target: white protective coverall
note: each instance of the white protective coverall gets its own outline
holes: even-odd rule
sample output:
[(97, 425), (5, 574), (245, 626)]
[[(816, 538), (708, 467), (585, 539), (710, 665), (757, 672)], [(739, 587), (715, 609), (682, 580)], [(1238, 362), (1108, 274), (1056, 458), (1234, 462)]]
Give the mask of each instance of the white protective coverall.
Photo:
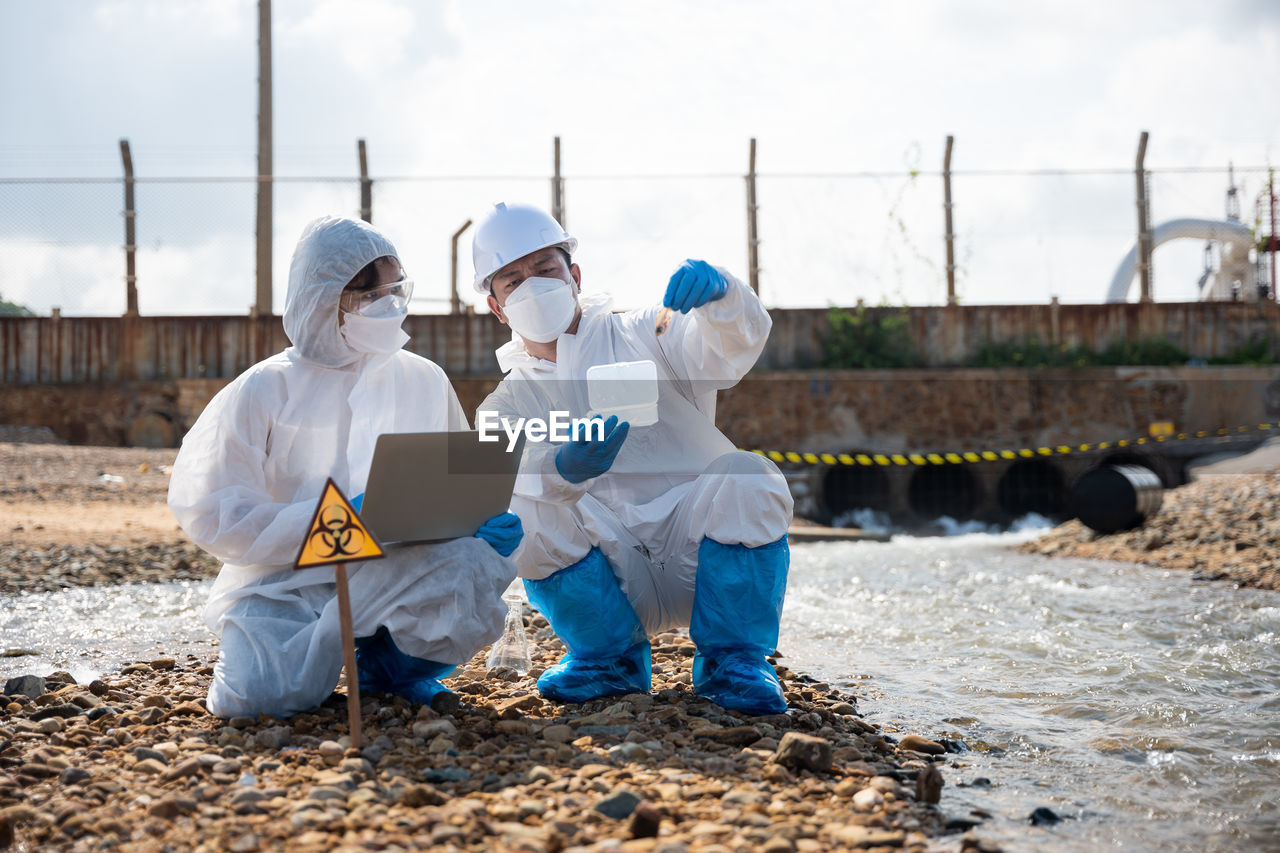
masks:
[[(343, 287), (371, 260), (397, 253), (382, 233), (354, 220), (323, 218), (308, 225), (293, 256), (283, 323), (292, 347), (251, 367), (214, 397), (184, 440), (173, 469), (168, 502), (179, 523), (193, 541), (224, 562), (203, 615), (209, 627), (221, 636), (221, 649), (206, 705), (215, 716), (289, 715), (317, 707), (335, 688), (343, 662), (333, 566), (292, 569), (328, 476), (350, 497), (363, 493), (377, 435), (384, 433), (470, 429), (444, 370), (432, 362), (402, 349), (390, 354), (365, 354), (351, 348), (339, 331), (338, 304)], [(515, 566), (482, 540), (471, 536), (446, 543), (388, 549), (386, 558), (349, 565), (349, 579), (354, 635), (363, 638), (386, 626), (397, 647), (408, 655), (445, 664), (461, 664), (500, 634), (507, 609), (500, 596), (515, 577)]]
[(650, 359), (657, 365), (659, 384), (658, 422), (649, 426), (632, 426), (611, 468), (599, 477), (571, 484), (555, 468), (558, 443), (527, 441), (511, 507), (521, 518), (526, 536), (514, 555), (521, 577), (538, 581), (582, 559), (593, 545), (601, 548), (648, 634), (690, 624), (699, 546), (703, 538), (755, 548), (778, 540), (788, 531), (794, 502), (784, 478), (771, 460), (736, 448), (714, 425), (716, 391), (734, 386), (755, 363), (767, 339), (772, 320), (750, 288), (719, 267), (727, 283), (726, 296), (684, 314), (676, 313), (666, 333), (654, 335), (659, 306), (617, 314), (610, 312), (610, 296), (581, 295), (582, 315), (576, 333), (558, 337), (556, 362), (533, 358), (518, 335), (496, 352), (505, 378), (477, 409), (477, 424), (482, 413), (493, 412), (513, 425), (519, 417), (548, 419), (551, 410), (568, 411), (575, 418), (590, 414), (586, 370), (594, 365)]

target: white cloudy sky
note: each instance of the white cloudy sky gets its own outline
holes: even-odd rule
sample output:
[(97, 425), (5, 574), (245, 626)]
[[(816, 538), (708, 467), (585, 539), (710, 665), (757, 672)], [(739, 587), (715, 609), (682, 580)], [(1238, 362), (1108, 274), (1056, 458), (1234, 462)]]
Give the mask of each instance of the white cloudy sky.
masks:
[[(881, 302), (939, 303), (945, 298), (941, 165), (945, 136), (952, 133), (959, 292), (966, 303), (1099, 302), (1135, 231), (1133, 162), (1140, 130), (1149, 130), (1154, 222), (1180, 217), (1223, 218), (1227, 163), (1236, 164), (1247, 224), (1268, 168), (1280, 155), (1280, 4), (1269, 0), (1176, 0), (1112, 3), (942, 2), (587, 2), (583, 0), (274, 0), (275, 164), (277, 175), (347, 180), (280, 184), (275, 198), (275, 308), (281, 311), (290, 252), (303, 223), (322, 212), (357, 213), (356, 138), (366, 138), (375, 186), (374, 221), (395, 240), (418, 285), (420, 311), (442, 310), (449, 286), (449, 239), (454, 230), (501, 198), (548, 203), (553, 136), (561, 136), (570, 230), (580, 238), (585, 287), (612, 291), (624, 307), (660, 298), (668, 273), (685, 257), (704, 257), (746, 276), (744, 174), (750, 137), (758, 138), (762, 297), (782, 307)], [(257, 3), (250, 0), (0, 0), (0, 243), (0, 295), (42, 311), (113, 315), (124, 307), (119, 184), (29, 184), (14, 178), (119, 176), (118, 138), (129, 137), (137, 174), (143, 178), (246, 177), (255, 171)], [(143, 313), (242, 313), (253, 299), (253, 196), (248, 184), (164, 182), (138, 186), (139, 293)], [(1205, 245), (1187, 240), (1155, 252), (1157, 299), (1193, 299)], [(469, 279), (469, 239), (463, 238), (463, 284)]]

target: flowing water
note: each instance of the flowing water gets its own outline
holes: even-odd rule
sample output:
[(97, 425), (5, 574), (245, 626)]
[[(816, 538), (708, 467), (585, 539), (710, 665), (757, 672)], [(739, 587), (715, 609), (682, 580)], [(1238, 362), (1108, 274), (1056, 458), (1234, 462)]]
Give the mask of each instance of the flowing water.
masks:
[[(939, 538), (895, 538), (889, 543), (795, 545), (781, 643), (789, 666), (854, 691), (867, 718), (897, 732), (963, 740), (971, 751), (949, 756), (942, 806), (948, 817), (966, 818), (974, 808), (993, 813), (978, 832), (1014, 850), (1280, 850), (1280, 594), (1192, 581), (1188, 574), (1138, 566), (1017, 554), (1002, 546), (1023, 537), (980, 535)], [(1052, 825), (1031, 826), (1027, 817), (1041, 806), (1063, 819)]]
[[(937, 538), (895, 537), (890, 543), (818, 543), (793, 545), (792, 571), (780, 643), (787, 665), (857, 694), (862, 712), (889, 731), (964, 741), (970, 750), (948, 756), (942, 810), (951, 818), (976, 820), (987, 812), (978, 832), (1012, 850), (1280, 850), (1280, 593), (1233, 589), (1225, 583), (1194, 583), (1187, 574), (1130, 565), (1021, 555), (1006, 547), (1029, 534), (979, 534)], [(199, 614), (209, 583), (71, 589), (54, 594), (0, 596), (0, 649), (29, 648), (39, 656), (0, 659), (0, 677), (67, 668), (79, 681), (127, 662), (213, 650)], [(1027, 816), (1044, 806), (1063, 819), (1054, 825), (1031, 826)]]

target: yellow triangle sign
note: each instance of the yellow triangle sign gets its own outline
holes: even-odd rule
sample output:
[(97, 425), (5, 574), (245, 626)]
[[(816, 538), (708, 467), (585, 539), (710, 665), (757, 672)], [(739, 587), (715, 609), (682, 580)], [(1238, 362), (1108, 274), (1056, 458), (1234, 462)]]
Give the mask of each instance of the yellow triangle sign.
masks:
[(357, 512), (330, 477), (327, 482), (295, 564), (295, 569), (300, 569), (384, 557), (383, 549), (363, 523)]

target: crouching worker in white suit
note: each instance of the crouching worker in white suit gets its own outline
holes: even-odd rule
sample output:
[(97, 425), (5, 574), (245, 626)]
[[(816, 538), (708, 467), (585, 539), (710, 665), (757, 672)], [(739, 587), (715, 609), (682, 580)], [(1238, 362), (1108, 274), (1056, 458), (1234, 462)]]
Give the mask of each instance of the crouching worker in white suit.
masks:
[(551, 216), (535, 207), (499, 204), (476, 230), (473, 243), (475, 286), (499, 320), (513, 327), (513, 339), (496, 353), (505, 378), (477, 410), (477, 429), (498, 420), (513, 429), (521, 418), (548, 420), (552, 410), (580, 418), (590, 413), (587, 370), (595, 365), (646, 360), (658, 366), (658, 422), (634, 426), (611, 417), (593, 436), (559, 443), (527, 441), (512, 505), (528, 533), (515, 558), (530, 598), (565, 644), (569, 654), (537, 680), (541, 694), (560, 701), (581, 702), (600, 696), (651, 689), (650, 634), (685, 625), (698, 649), (693, 664), (693, 690), (724, 707), (749, 714), (776, 714), (787, 709), (783, 689), (766, 655), (775, 651), (789, 563), (787, 536), (793, 502), (784, 478), (770, 460), (736, 449), (714, 425), (716, 391), (736, 385), (760, 356), (772, 320), (749, 287), (703, 261), (686, 261), (669, 280), (662, 304), (676, 312), (663, 336), (654, 334), (661, 305), (614, 315), (608, 296), (580, 296), (581, 270), (570, 258), (578, 243)]
[[(411, 290), (391, 241), (363, 221), (325, 217), (308, 224), (293, 255), (283, 322), (292, 347), (250, 368), (214, 397), (185, 438), (173, 470), (167, 503), (191, 540), (224, 562), (203, 615), (222, 643), (206, 705), (215, 716), (290, 715), (316, 708), (336, 687), (343, 659), (333, 566), (292, 569), (328, 477), (348, 495), (362, 497), (377, 436), (383, 433), (469, 429), (465, 415), (444, 372), (435, 364), (402, 348), (409, 338), (402, 330)], [(509, 512), (486, 522), (475, 536), (440, 544), (393, 548), (383, 558), (353, 565), (348, 578), (361, 690), (396, 693), (447, 712), (457, 708), (458, 699), (437, 680), (500, 635), (507, 607), (500, 597), (517, 573), (509, 557), (522, 536), (519, 519)]]

